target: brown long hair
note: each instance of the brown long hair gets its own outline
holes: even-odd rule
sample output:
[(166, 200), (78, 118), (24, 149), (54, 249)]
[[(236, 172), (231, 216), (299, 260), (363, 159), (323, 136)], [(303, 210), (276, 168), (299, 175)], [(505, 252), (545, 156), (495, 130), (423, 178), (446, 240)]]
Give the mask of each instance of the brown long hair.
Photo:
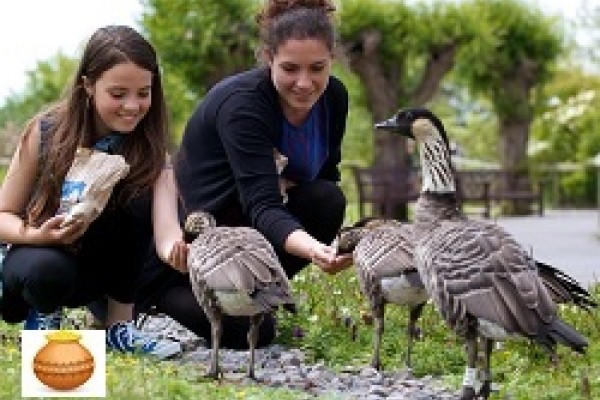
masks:
[(152, 45), (139, 33), (131, 27), (118, 25), (109, 25), (99, 29), (92, 34), (85, 48), (76, 73), (71, 84), (67, 89), (62, 99), (47, 110), (38, 113), (26, 127), (22, 140), (26, 140), (35, 124), (39, 124), (42, 119), (49, 122), (49, 141), (45, 147), (41, 160), (36, 187), (26, 211), (25, 219), (28, 224), (37, 225), (55, 213), (59, 203), (61, 186), (71, 164), (78, 146), (90, 147), (96, 139), (94, 125), (94, 108), (84, 88), (84, 76), (90, 84), (94, 84), (104, 72), (120, 63), (131, 62), (152, 73), (151, 96), (152, 100), (149, 110), (131, 134), (125, 136), (120, 152), (130, 165), (130, 172), (126, 177), (115, 189), (112, 201), (123, 204), (140, 194), (151, 189), (164, 165), (168, 139), (168, 115), (162, 87), (161, 76), (156, 53)]
[(261, 45), (257, 54), (261, 54), (265, 50), (272, 54), (276, 53), (279, 46), (289, 39), (303, 39), (312, 38), (322, 40), (333, 54), (336, 47), (336, 35), (332, 18), (335, 7), (331, 0), (267, 0), (263, 8), (259, 12), (256, 18), (259, 25)]

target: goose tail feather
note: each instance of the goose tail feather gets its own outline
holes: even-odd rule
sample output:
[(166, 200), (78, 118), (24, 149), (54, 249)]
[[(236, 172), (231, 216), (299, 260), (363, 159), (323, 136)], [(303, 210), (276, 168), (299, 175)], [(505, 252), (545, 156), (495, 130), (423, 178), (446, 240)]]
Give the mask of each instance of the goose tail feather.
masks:
[(584, 337), (572, 327), (566, 323), (558, 319), (556, 319), (551, 325), (548, 334), (548, 338), (554, 343), (559, 343), (564, 345), (581, 354), (585, 354), (588, 343), (587, 339)]
[(598, 303), (594, 300), (592, 295), (585, 289), (573, 278), (562, 271), (548, 264), (536, 260), (536, 266), (540, 277), (551, 294), (552, 298), (559, 303), (566, 303), (571, 302), (585, 310), (590, 311), (594, 308), (598, 307)]

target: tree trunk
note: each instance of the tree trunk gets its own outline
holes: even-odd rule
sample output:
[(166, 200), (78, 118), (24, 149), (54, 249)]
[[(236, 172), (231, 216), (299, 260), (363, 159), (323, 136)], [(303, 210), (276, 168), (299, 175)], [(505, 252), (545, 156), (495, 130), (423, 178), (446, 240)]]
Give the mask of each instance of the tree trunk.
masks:
[[(381, 41), (381, 33), (376, 30), (369, 30), (362, 33), (356, 42), (348, 42), (344, 44), (350, 67), (360, 78), (366, 90), (367, 103), (375, 123), (391, 117), (397, 110), (400, 105), (400, 98), (408, 99), (409, 106), (421, 106), (435, 95), (442, 79), (453, 68), (455, 55), (458, 45), (451, 43), (432, 50), (424, 71), (422, 80), (414, 93), (408, 95), (404, 93), (401, 79), (402, 74), (398, 67), (386, 69), (379, 56), (379, 48)], [(385, 132), (378, 132), (373, 134), (374, 140), (374, 166), (393, 166), (401, 168), (411, 168), (408, 151), (407, 140), (402, 136)], [(399, 204), (396, 208), (396, 214), (399, 219), (406, 220), (408, 216), (406, 204)], [(402, 65), (402, 59), (396, 65)]]
[[(370, 30), (362, 33), (356, 42), (344, 43), (350, 67), (359, 77), (365, 88), (367, 101), (374, 123), (390, 118), (396, 111), (399, 105), (400, 75), (398, 70), (386, 71), (380, 59), (379, 52), (379, 47), (381, 40), (381, 33), (376, 30)], [(384, 166), (408, 166), (408, 161), (405, 139), (400, 136), (384, 132), (373, 133), (374, 143), (374, 164)]]
[[(523, 58), (511, 73), (505, 76), (502, 87), (504, 107), (497, 107), (500, 129), (500, 161), (502, 168), (508, 172), (504, 184), (507, 191), (531, 191), (531, 183), (529, 179), (529, 169), (527, 152), (530, 128), (533, 118), (533, 110), (530, 104), (530, 92), (537, 80), (537, 64), (531, 60)], [(530, 204), (526, 202), (516, 201), (512, 204), (503, 204), (502, 213), (508, 215), (524, 215), (531, 214)]]

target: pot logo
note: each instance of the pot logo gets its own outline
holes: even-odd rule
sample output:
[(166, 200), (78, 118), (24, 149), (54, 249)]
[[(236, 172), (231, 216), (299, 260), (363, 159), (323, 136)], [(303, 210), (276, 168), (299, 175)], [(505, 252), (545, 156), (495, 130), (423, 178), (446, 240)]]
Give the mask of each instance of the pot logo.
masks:
[(90, 351), (80, 343), (81, 335), (75, 333), (71, 331), (59, 331), (45, 335), (49, 342), (38, 351), (33, 360), (33, 369), (34, 373), (41, 382), (50, 387), (57, 390), (71, 390), (80, 386), (89, 380), (94, 370), (94, 359)]
[(22, 330), (21, 335), (21, 397), (106, 397), (106, 357), (105, 330), (56, 330), (52, 331), (32, 330)]

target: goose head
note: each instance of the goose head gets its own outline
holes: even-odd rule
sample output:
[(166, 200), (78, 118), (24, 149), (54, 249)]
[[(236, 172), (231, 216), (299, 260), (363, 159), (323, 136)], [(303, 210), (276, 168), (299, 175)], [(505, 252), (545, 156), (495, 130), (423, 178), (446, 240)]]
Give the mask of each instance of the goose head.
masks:
[(419, 145), (419, 151), (423, 173), (422, 192), (441, 193), (451, 193), (456, 191), (454, 172), (451, 161), (449, 141), (443, 125), (439, 118), (429, 110), (424, 108), (409, 108), (400, 110), (392, 117), (387, 120), (375, 124), (376, 129), (402, 135), (416, 141)]
[(184, 238), (187, 243), (191, 243), (198, 235), (211, 228), (216, 226), (216, 221), (214, 217), (209, 213), (204, 211), (194, 211), (189, 214), (186, 218), (184, 225)]
[(391, 219), (370, 216), (362, 219), (353, 224), (353, 225), (340, 228), (331, 246), (336, 250), (336, 254), (347, 254), (352, 253), (362, 238), (368, 233), (381, 226), (401, 226), (401, 222)]

